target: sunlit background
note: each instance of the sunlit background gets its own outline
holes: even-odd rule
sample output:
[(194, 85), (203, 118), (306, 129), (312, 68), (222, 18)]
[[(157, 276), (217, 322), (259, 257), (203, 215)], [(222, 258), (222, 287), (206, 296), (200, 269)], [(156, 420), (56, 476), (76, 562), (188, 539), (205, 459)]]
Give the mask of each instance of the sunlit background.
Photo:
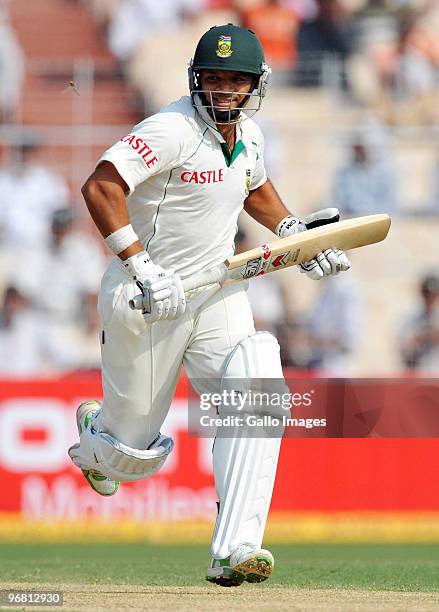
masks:
[[(289, 375), (384, 377), (437, 376), (439, 360), (439, 3), (434, 0), (29, 0), (0, 0), (0, 463), (2, 516), (14, 517), (17, 534), (28, 519), (75, 520), (92, 513), (105, 520), (123, 515), (152, 530), (156, 520), (211, 519), (215, 511), (208, 443), (187, 439), (184, 386), (180, 386), (166, 425), (178, 442), (174, 458), (157, 478), (123, 488), (118, 501), (101, 499), (88, 489), (78, 470), (69, 464), (66, 449), (75, 438), (74, 408), (83, 397), (100, 397), (97, 292), (109, 255), (90, 220), (79, 190), (103, 151), (131, 130), (131, 126), (187, 92), (187, 63), (201, 34), (211, 26), (231, 22), (251, 28), (260, 38), (273, 71), (270, 90), (256, 119), (265, 134), (267, 171), (290, 210), (302, 218), (319, 207), (338, 206), (344, 218), (387, 211), (393, 220), (387, 241), (352, 253), (352, 271), (336, 279), (313, 284), (294, 268), (252, 281), (249, 292), (258, 329), (272, 330), (281, 342), (283, 361)], [(374, 511), (438, 511), (439, 497), (425, 490), (430, 475), (413, 472), (413, 462), (423, 456), (428, 467), (435, 452), (434, 444), (382, 441), (381, 446), (353, 445), (353, 441), (301, 441), (285, 443), (273, 508), (281, 512), (301, 512), (304, 528), (293, 537), (325, 537), (310, 517), (318, 513)], [(236, 249), (245, 250), (271, 238), (268, 232), (243, 215)], [(351, 537), (372, 536), (365, 523)], [(10, 521), (1, 527), (4, 537), (13, 532)], [(403, 522), (391, 533), (408, 534)]]

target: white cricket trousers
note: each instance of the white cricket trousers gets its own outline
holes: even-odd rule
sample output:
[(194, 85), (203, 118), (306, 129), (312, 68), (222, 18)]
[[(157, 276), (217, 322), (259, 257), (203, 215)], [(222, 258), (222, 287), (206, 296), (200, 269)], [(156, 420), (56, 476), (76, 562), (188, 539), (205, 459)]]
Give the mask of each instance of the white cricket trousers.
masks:
[(201, 290), (188, 300), (186, 312), (182, 317), (172, 321), (159, 321), (151, 325), (146, 324), (140, 311), (130, 310), (128, 301), (140, 292), (118, 258), (114, 258), (104, 275), (99, 298), (99, 312), (101, 325), (102, 372), (104, 399), (100, 419), (101, 428), (131, 448), (146, 449), (156, 437), (169, 410), (183, 364), (190, 379), (218, 379), (221, 375), (225, 359), (237, 343), (255, 331), (253, 318), (246, 294), (246, 283), (239, 283), (221, 288), (217, 285)]

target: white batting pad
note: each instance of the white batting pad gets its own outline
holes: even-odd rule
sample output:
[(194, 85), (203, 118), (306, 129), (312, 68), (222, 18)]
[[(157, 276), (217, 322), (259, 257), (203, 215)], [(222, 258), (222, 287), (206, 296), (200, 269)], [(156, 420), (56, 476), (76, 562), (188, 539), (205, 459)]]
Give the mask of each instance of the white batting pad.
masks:
[(226, 559), (241, 543), (247, 543), (257, 548), (261, 547), (274, 484), (281, 438), (216, 438), (213, 453), (213, 463), (216, 488), (220, 506), (211, 547), (212, 557)]
[[(281, 441), (281, 437), (255, 437), (255, 431), (244, 427), (236, 428), (236, 437), (216, 437), (213, 452), (213, 462), (216, 489), (220, 505), (212, 542), (212, 557), (217, 558), (227, 558), (240, 544), (247, 543), (259, 549), (261, 546), (274, 484)], [(231, 353), (227, 361), (223, 378), (223, 388), (227, 386), (227, 379), (241, 379), (247, 388), (253, 387), (252, 379), (277, 378), (279, 389), (285, 389), (277, 340), (269, 332), (258, 332), (241, 341)], [(257, 436), (264, 436), (264, 430), (260, 430)]]
[(283, 379), (283, 374), (280, 359), (280, 348), (277, 340), (272, 334), (266, 331), (260, 331), (249, 336), (237, 344), (228, 357), (225, 363), (222, 380), (225, 385), (228, 378), (237, 379), (255, 379), (262, 378)]

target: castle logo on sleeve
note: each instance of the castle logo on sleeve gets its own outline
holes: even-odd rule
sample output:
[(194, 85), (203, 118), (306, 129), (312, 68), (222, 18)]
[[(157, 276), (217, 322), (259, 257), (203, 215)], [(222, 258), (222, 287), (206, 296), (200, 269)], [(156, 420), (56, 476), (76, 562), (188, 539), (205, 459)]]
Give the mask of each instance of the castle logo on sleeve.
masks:
[(137, 152), (144, 161), (148, 168), (152, 167), (159, 161), (149, 146), (142, 138), (138, 137), (134, 134), (129, 134), (120, 140), (127, 143), (133, 150)]
[(232, 47), (232, 40), (231, 36), (221, 35), (218, 40), (218, 44), (216, 52), (217, 56), (223, 58), (227, 58), (231, 56), (233, 52)]

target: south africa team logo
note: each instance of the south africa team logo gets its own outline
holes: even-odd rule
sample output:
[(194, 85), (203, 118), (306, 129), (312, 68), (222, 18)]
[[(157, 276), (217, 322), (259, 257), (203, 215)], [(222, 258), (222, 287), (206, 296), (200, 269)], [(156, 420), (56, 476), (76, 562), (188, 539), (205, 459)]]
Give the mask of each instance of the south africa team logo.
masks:
[(246, 187), (245, 191), (246, 195), (249, 195), (251, 183), (251, 172), (248, 168), (246, 171)]
[(233, 54), (231, 36), (220, 35), (218, 42), (216, 53), (218, 57), (225, 58), (229, 57)]

